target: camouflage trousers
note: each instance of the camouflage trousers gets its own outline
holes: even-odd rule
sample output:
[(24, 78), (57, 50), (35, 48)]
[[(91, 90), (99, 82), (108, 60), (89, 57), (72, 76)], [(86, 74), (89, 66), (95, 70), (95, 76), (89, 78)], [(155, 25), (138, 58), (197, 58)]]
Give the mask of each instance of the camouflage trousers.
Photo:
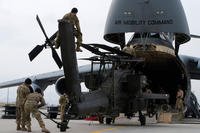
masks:
[(39, 111), (38, 112), (38, 108), (37, 105), (33, 104), (30, 102), (26, 102), (25, 105), (24, 110), (25, 108), (25, 113), (26, 125), (27, 127), (31, 127), (31, 122), (30, 113), (34, 114), (33, 115), (37, 120), (41, 128), (44, 128), (45, 126), (45, 125), (41, 117), (41, 115)]
[(62, 123), (64, 120), (65, 112), (66, 104), (62, 105), (61, 104), (60, 109), (61, 113), (60, 116)]
[(76, 39), (77, 37), (77, 43), (76, 41), (77, 45), (77, 49), (78, 48), (81, 46), (82, 42), (82, 34), (76, 31), (75, 34)]
[[(82, 34), (75, 30), (74, 35), (76, 37), (77, 41), (76, 43), (78, 48), (81, 46), (82, 42)], [(59, 33), (58, 31), (57, 36), (55, 40), (56, 44), (55, 42), (55, 47), (58, 48), (59, 47), (61, 42), (61, 38), (59, 34)]]
[(25, 120), (26, 122), (25, 118), (25, 114), (24, 107), (23, 105), (18, 106), (20, 107), (16, 107), (16, 121), (17, 125), (21, 125), (23, 128), (25, 125)]
[(179, 120), (182, 120), (184, 116), (183, 112), (184, 108), (183, 102), (182, 98), (177, 98), (176, 103), (176, 108), (178, 112)]

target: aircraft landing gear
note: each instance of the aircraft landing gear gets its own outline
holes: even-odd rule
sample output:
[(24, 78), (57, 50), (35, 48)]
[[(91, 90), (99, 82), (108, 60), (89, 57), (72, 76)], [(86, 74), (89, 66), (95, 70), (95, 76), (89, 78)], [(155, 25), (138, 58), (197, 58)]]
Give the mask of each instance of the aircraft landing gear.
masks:
[(146, 123), (146, 119), (145, 114), (144, 116), (140, 110), (139, 113), (139, 119), (141, 126), (144, 126)]
[(112, 121), (112, 118), (108, 118), (110, 117), (106, 118), (106, 124), (110, 125)]
[(100, 124), (103, 124), (104, 122), (104, 117), (100, 115), (99, 114), (98, 119)]
[[(105, 119), (105, 123), (109, 125), (112, 123), (115, 123), (115, 117), (106, 117)], [(104, 116), (98, 116), (98, 120), (100, 124), (104, 124)]]

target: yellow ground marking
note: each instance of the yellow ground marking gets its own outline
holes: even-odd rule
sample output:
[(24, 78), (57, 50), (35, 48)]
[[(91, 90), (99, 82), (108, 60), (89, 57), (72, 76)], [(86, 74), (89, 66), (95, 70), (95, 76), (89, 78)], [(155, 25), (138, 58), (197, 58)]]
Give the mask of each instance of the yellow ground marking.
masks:
[(103, 133), (107, 131), (112, 131), (117, 129), (119, 128), (108, 128), (99, 130), (95, 131), (90, 132), (92, 133)]

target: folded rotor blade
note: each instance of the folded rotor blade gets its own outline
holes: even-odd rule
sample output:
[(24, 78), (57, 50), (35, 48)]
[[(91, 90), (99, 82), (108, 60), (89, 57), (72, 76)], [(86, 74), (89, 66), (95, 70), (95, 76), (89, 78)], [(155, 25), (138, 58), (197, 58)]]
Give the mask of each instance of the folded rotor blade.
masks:
[(80, 58), (77, 60), (84, 60), (95, 61), (99, 61), (98, 57), (97, 59), (93, 58)]
[(61, 64), (63, 64), (55, 49), (51, 46), (52, 54), (52, 56), (54, 60), (59, 68), (62, 68), (63, 65)]
[(200, 36), (198, 35), (196, 35), (190, 34), (190, 37), (195, 38), (200, 38)]
[(82, 44), (81, 46), (86, 49), (90, 51), (95, 54), (103, 56), (105, 56), (105, 54), (101, 52), (97, 49), (91, 46), (86, 44)]
[(47, 35), (42, 24), (38, 15), (36, 15), (36, 19), (42, 31), (45, 36), (46, 40), (49, 40)]
[(121, 56), (132, 56), (129, 54), (114, 48), (110, 47), (106, 45), (100, 44), (89, 44), (87, 45), (92, 45), (92, 46), (100, 48), (111, 52), (117, 54)]
[(99, 61), (104, 60), (98, 56), (91, 56), (93, 57), (85, 58), (80, 58), (77, 60), (84, 60), (95, 61)]
[(38, 45), (28, 54), (29, 56), (30, 61), (31, 61), (43, 50), (44, 46), (45, 45)]

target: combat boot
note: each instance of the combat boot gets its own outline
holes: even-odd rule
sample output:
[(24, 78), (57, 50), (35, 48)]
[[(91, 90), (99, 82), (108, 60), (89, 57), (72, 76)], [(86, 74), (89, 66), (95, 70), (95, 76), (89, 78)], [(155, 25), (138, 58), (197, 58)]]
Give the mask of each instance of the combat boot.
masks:
[(29, 126), (27, 126), (27, 130), (28, 132), (32, 132), (31, 129), (31, 127)]
[(50, 133), (50, 131), (44, 127), (42, 128), (42, 132), (49, 133)]
[(82, 52), (81, 48), (80, 50), (81, 43), (80, 42), (76, 42), (76, 44), (77, 44), (75, 49), (77, 53), (78, 52)]
[(17, 131), (21, 130), (20, 124), (19, 126), (18, 124), (16, 130), (19, 130)]
[(82, 52), (82, 51), (79, 46), (78, 48), (77, 46), (76, 51), (77, 52)]
[(22, 126), (21, 130), (23, 131), (27, 131), (27, 128), (24, 126)]

